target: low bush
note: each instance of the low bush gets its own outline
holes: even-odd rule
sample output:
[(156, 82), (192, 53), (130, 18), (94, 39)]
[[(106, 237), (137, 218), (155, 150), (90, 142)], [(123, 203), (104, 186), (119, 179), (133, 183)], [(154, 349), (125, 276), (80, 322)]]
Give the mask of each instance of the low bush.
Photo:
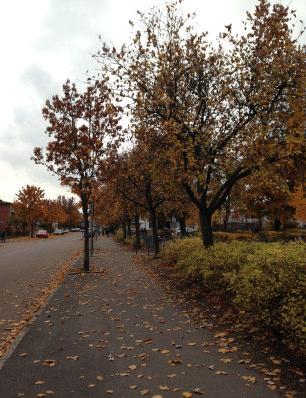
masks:
[(191, 238), (186, 238), (171, 240), (162, 246), (160, 254), (162, 259), (165, 264), (170, 265), (174, 265), (177, 263), (178, 259), (182, 257), (184, 253), (193, 253), (198, 247), (199, 249), (203, 246), (202, 241), (199, 237), (193, 237)]
[(301, 345), (305, 345), (305, 334), (306, 330), (305, 317), (306, 302), (305, 295), (306, 284), (305, 261), (305, 245), (291, 242), (287, 244), (274, 243), (268, 244), (261, 244), (260, 249), (251, 254), (247, 255), (244, 265), (236, 272), (231, 272), (228, 276), (229, 288), (233, 294), (233, 303), (237, 308), (245, 313), (245, 316), (250, 318), (257, 322), (283, 334), (288, 339), (298, 341)]
[(124, 235), (122, 230), (117, 230), (115, 233), (114, 240), (118, 243), (123, 243), (125, 240)]
[(215, 293), (227, 299), (229, 303), (239, 311), (242, 317), (279, 333), (288, 341), (293, 341), (305, 349), (305, 334), (306, 330), (305, 317), (306, 302), (305, 293), (306, 287), (305, 250), (305, 244), (301, 242), (279, 243), (247, 242), (234, 240), (229, 243), (219, 242), (209, 249), (203, 248), (200, 238), (188, 238), (169, 242), (164, 246), (161, 255), (163, 261), (174, 265), (179, 271), (183, 278), (200, 283), (207, 291)]

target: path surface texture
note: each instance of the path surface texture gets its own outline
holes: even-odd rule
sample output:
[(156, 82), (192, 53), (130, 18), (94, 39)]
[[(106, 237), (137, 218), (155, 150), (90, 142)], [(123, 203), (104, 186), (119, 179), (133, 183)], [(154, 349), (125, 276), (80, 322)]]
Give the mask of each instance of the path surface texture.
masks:
[(264, 398), (280, 396), (278, 392), (269, 390), (265, 381), (256, 371), (239, 362), (235, 352), (223, 354), (218, 351), (218, 346), (210, 343), (214, 338), (215, 333), (194, 323), (188, 314), (144, 268), (133, 261), (133, 253), (123, 249), (109, 239), (103, 238), (98, 241), (94, 259), (95, 266), (101, 273), (83, 275), (71, 273), (49, 302), (0, 371), (0, 398), (31, 397), (129, 397), (195, 397), (200, 396), (212, 398)]

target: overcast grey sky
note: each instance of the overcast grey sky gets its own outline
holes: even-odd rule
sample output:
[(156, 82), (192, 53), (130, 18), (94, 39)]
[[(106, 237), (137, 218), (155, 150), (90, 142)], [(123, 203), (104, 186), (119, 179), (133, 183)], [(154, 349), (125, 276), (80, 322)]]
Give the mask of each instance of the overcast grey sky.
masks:
[[(58, 180), (40, 166), (36, 166), (30, 159), (35, 146), (42, 145), (48, 141), (44, 133), (45, 124), (41, 114), (41, 109), (46, 99), (59, 92), (64, 81), (68, 78), (76, 82), (84, 80), (87, 70), (93, 71), (97, 66), (90, 55), (99, 49), (98, 35), (101, 34), (103, 39), (119, 44), (128, 39), (130, 28), (127, 20), (134, 19), (137, 9), (144, 10), (155, 4), (165, 3), (159, 0), (8, 0), (1, 0), (0, 5), (1, 20), (0, 29), (0, 47), (1, 59), (0, 88), (0, 199), (12, 201), (19, 189), (27, 184), (36, 184), (44, 189), (47, 197), (52, 198), (69, 191), (59, 185)], [(208, 30), (213, 38), (227, 23), (233, 23), (233, 29), (240, 32), (241, 22), (247, 10), (252, 11), (257, 1), (253, 0), (185, 0), (184, 9), (197, 12), (196, 25), (199, 30)], [(296, 9), (299, 19), (305, 20), (306, 8), (304, 0), (281, 0), (282, 3)]]

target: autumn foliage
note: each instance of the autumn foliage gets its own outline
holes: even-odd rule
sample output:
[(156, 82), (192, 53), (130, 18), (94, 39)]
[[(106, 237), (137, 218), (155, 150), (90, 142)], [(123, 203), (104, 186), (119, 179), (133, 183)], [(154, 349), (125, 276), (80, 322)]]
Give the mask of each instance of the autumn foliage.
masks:
[(54, 225), (64, 226), (70, 228), (74, 226), (78, 226), (81, 220), (80, 216), (79, 207), (74, 198), (66, 198), (65, 196), (61, 196), (54, 200), (45, 198), (45, 194), (43, 189), (37, 186), (32, 185), (28, 185), (19, 191), (13, 206), (13, 219), (10, 221), (20, 228), (20, 224), (28, 225), (30, 228), (31, 237), (34, 237), (35, 230), (40, 226), (48, 229), (51, 233)]
[[(295, 30), (296, 17), (294, 11), (280, 4), (271, 5), (267, 0), (259, 0), (253, 12), (247, 12), (243, 24), (243, 34), (235, 34), (233, 25), (227, 25), (213, 42), (207, 32), (198, 32), (193, 27), (193, 15), (182, 13), (181, 0), (171, 0), (162, 8), (155, 7), (146, 13), (138, 12), (138, 20), (131, 23), (132, 39), (118, 49), (104, 42), (95, 57), (100, 66), (99, 78), (88, 81), (82, 93), (69, 80), (63, 85), (63, 96), (56, 95), (46, 102), (43, 112), (50, 141), (45, 150), (37, 147), (34, 152), (34, 160), (59, 176), (62, 183), (69, 186), (81, 199), (85, 228), (85, 256), (84, 269), (88, 270), (88, 205), (94, 199), (104, 224), (123, 227), (123, 236), (130, 233), (132, 220), (135, 224), (137, 240), (139, 243), (139, 217), (145, 217), (151, 221), (155, 253), (159, 251), (158, 220), (175, 216), (179, 220), (183, 234), (186, 229), (186, 220), (191, 219), (200, 226), (203, 245), (213, 245), (212, 223), (222, 221), (225, 229), (231, 216), (259, 217), (260, 222), (265, 217), (271, 217), (277, 229), (295, 215), (291, 196), (300, 184), (304, 166), (305, 82), (304, 52), (298, 41), (302, 31)], [(126, 130), (121, 130), (121, 118), (127, 126)]]
[(235, 185), (244, 178), (273, 164), (288, 162), (302, 155), (305, 143), (304, 138), (304, 52), (298, 44), (291, 27), (294, 17), (288, 8), (278, 4), (272, 6), (265, 0), (260, 0), (253, 14), (248, 13), (244, 22), (244, 33), (240, 36), (232, 33), (231, 25), (227, 26), (215, 43), (210, 42), (206, 33), (198, 33), (192, 28), (190, 16), (184, 16), (180, 11), (179, 2), (169, 2), (163, 10), (153, 9), (147, 14), (139, 13), (139, 24), (133, 24), (135, 34), (132, 41), (120, 49), (111, 48), (105, 42), (96, 57), (115, 82), (114, 90), (119, 91), (123, 97), (130, 100), (130, 108), (133, 112), (134, 124), (138, 124), (137, 143), (147, 143), (147, 129), (158, 129), (168, 158), (176, 176), (176, 183), (183, 187), (189, 199), (198, 209), (203, 241), (207, 247), (213, 243), (212, 216), (225, 202)]
[(20, 190), (14, 203), (14, 210), (17, 215), (21, 218), (26, 220), (30, 227), (31, 237), (34, 237), (34, 232), (35, 226), (38, 220), (43, 217), (44, 205), (44, 191), (39, 187), (32, 185), (28, 185)]

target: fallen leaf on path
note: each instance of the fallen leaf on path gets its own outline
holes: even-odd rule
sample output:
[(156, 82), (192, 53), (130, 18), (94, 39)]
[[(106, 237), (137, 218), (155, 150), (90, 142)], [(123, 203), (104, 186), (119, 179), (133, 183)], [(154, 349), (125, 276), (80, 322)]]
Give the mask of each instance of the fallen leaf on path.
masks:
[(77, 355), (73, 355), (75, 356), (67, 356), (66, 359), (69, 360), (74, 360), (75, 361), (79, 359), (79, 356)]
[(254, 376), (242, 376), (241, 378), (242, 380), (252, 384), (255, 384), (256, 381), (256, 377)]
[(171, 389), (169, 387), (165, 385), (165, 386), (160, 385), (158, 388), (162, 391), (168, 391)]
[(56, 365), (56, 361), (52, 359), (46, 359), (45, 361), (44, 359), (43, 365), (51, 367), (54, 367)]
[(221, 371), (216, 371), (215, 374), (218, 375), (227, 375), (227, 372), (220, 370)]
[(224, 363), (228, 363), (232, 362), (232, 359), (228, 358), (221, 358), (220, 361)]
[(216, 333), (214, 337), (216, 338), (220, 338), (224, 337), (228, 335), (228, 332), (220, 332)]
[(203, 391), (200, 391), (202, 390), (198, 387), (197, 387), (195, 388), (194, 388), (192, 392), (198, 395), (203, 395)]
[(182, 361), (180, 359), (176, 358), (177, 359), (169, 360), (168, 363), (172, 366), (174, 366), (182, 364)]

